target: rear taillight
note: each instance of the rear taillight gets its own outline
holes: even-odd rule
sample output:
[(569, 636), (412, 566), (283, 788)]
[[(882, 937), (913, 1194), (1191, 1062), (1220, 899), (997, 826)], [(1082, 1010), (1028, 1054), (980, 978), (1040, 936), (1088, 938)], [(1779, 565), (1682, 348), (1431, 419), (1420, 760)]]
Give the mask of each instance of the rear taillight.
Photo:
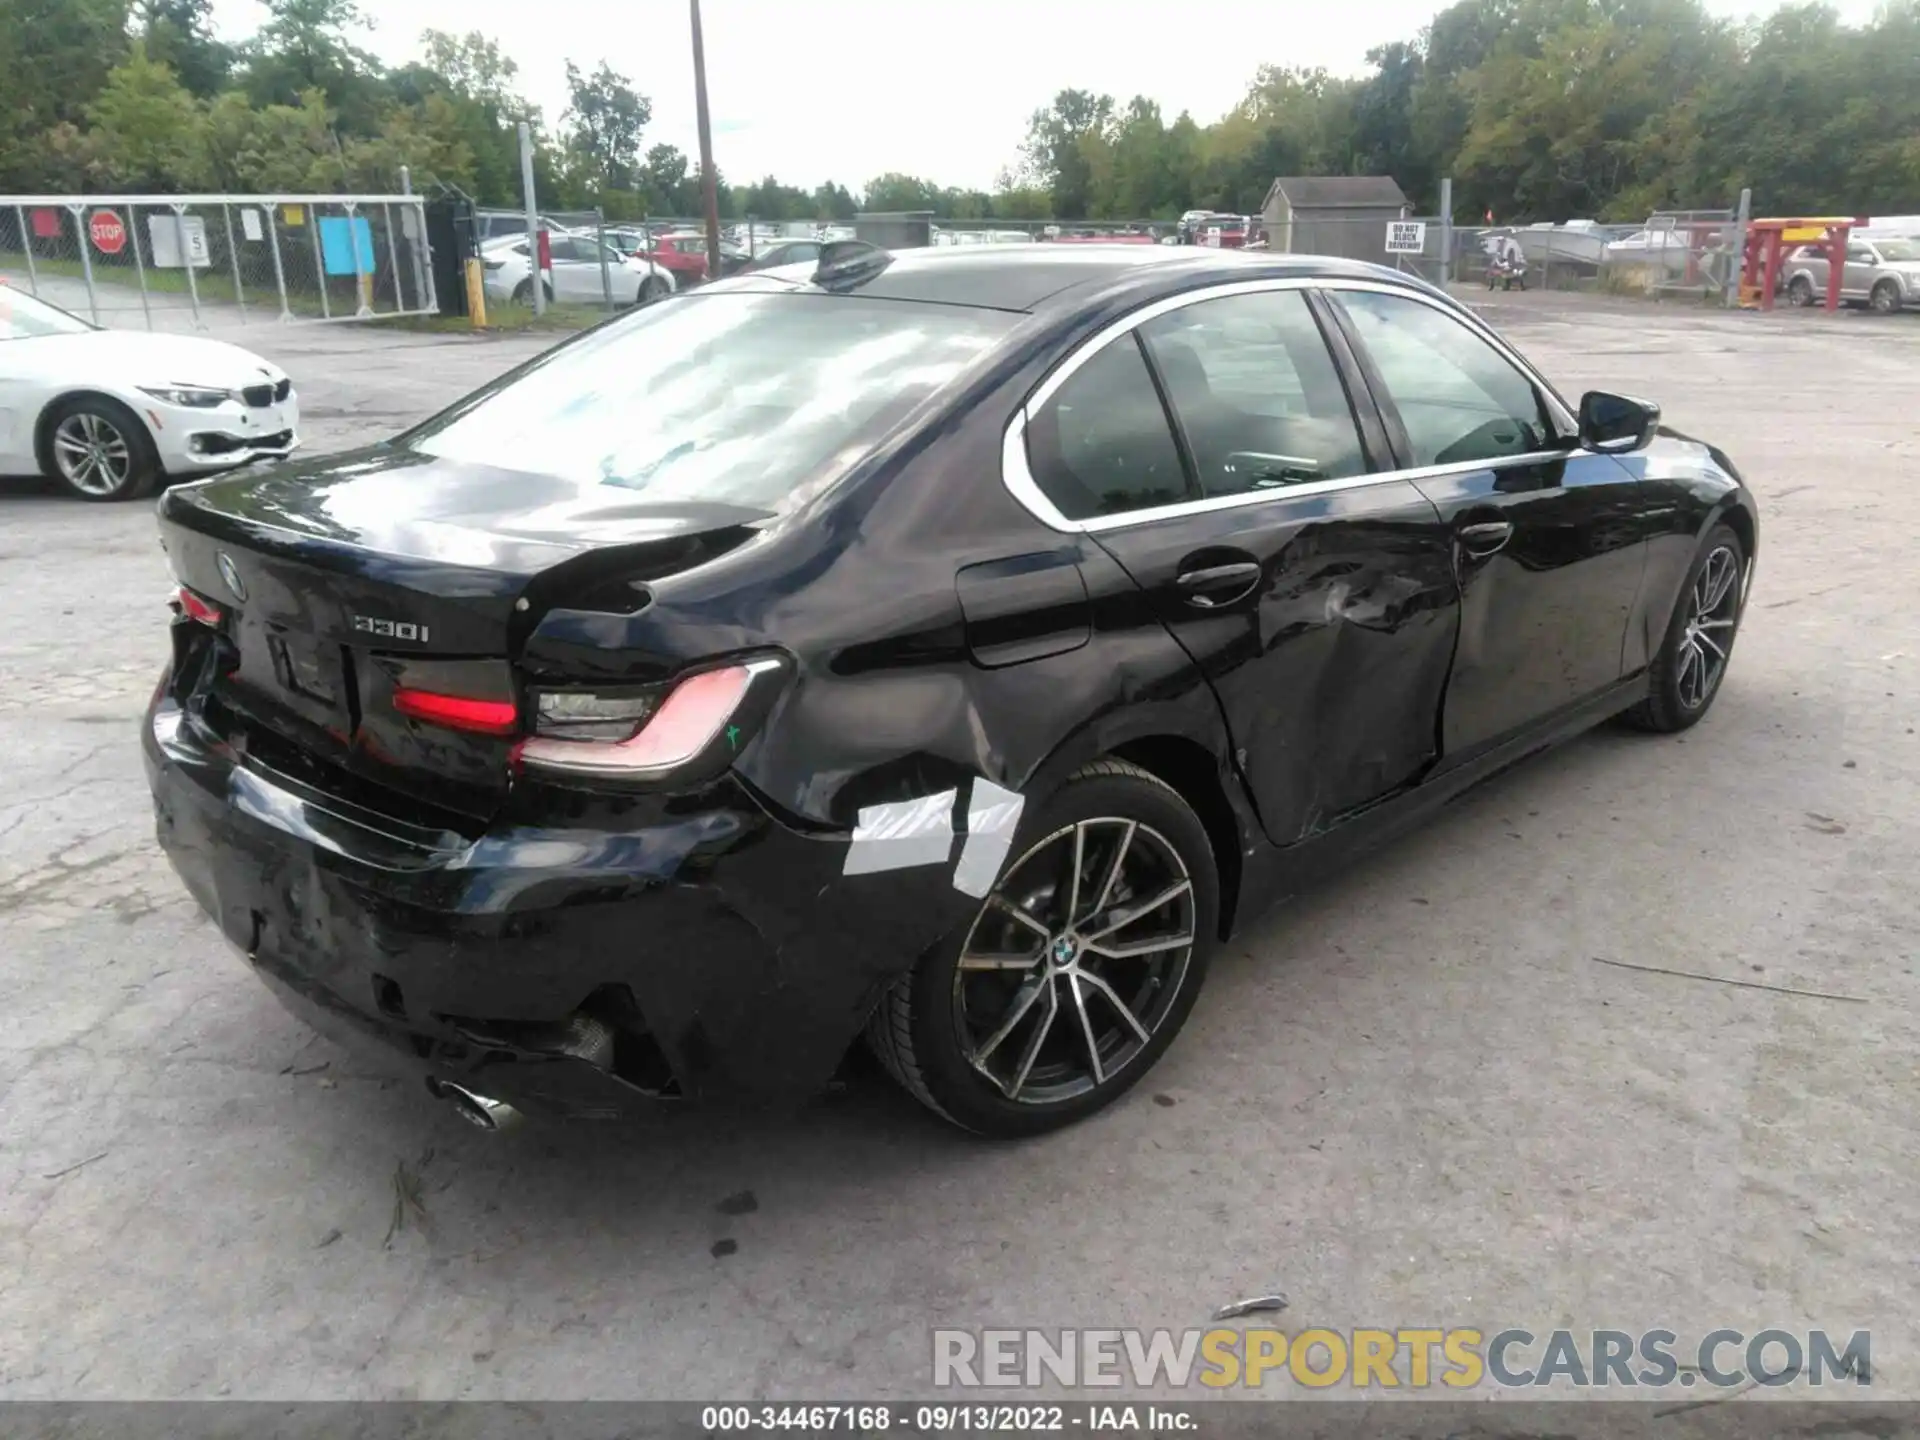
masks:
[(422, 722), (474, 733), (502, 736), (514, 734), (520, 725), (517, 707), (512, 701), (479, 699), (399, 686), (393, 691), (392, 704), (395, 711)]
[(781, 662), (767, 657), (700, 672), (685, 678), (664, 695), (609, 696), (587, 692), (548, 691), (537, 696), (535, 734), (520, 745), (517, 758), (525, 768), (558, 776), (643, 779), (675, 771), (722, 743), (729, 754), (743, 744), (742, 707), (758, 681), (781, 669)]
[(217, 628), (222, 621), (223, 613), (221, 608), (185, 586), (180, 586), (177, 591), (176, 599), (182, 613), (189, 619), (204, 625)]
[(631, 738), (660, 705), (661, 692), (655, 689), (626, 694), (573, 691), (545, 691), (535, 695), (534, 735), (570, 741), (623, 741)]

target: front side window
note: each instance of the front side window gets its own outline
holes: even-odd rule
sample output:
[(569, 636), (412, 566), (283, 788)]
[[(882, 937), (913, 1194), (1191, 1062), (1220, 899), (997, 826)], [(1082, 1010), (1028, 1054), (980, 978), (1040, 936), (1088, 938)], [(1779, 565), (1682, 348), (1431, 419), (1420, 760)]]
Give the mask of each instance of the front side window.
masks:
[(1039, 488), (1067, 519), (1083, 520), (1164, 506), (1192, 499), (1171, 427), (1134, 332), (1113, 339), (1071, 375), (1031, 420), (1027, 433), (1029, 467)]
[(1139, 329), (1189, 443), (1202, 493), (1210, 497), (1360, 475), (1368, 468), (1348, 396), (1304, 294), (1291, 289), (1229, 296), (1188, 305), (1147, 321)]
[(1388, 402), (1397, 410), (1411, 446), (1413, 466), (1445, 465), (1514, 457), (1556, 448), (1558, 443), (1543, 400), (1527, 377), (1488, 343), (1457, 320), (1420, 301), (1384, 293), (1358, 290), (1335, 292), (1385, 384)]
[(0, 281), (0, 341), (85, 333), (98, 327)]
[(639, 492), (647, 501), (704, 502), (780, 512), (795, 508), (865, 455), (884, 434), (996, 344), (1018, 317), (1001, 311), (844, 296), (711, 294), (641, 309), (539, 358), (394, 442), (427, 455)]

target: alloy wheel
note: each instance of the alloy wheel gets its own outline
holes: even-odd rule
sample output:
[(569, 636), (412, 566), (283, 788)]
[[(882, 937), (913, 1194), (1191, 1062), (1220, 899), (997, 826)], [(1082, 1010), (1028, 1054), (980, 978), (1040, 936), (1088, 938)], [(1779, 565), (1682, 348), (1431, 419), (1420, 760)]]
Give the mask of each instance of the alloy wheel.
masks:
[(118, 493), (128, 482), (134, 462), (130, 446), (117, 427), (99, 414), (82, 410), (68, 416), (57, 425), (52, 438), (53, 456), (62, 476), (74, 488), (91, 495), (104, 497)]
[(1700, 709), (1710, 699), (1725, 672), (1739, 610), (1738, 557), (1731, 547), (1722, 545), (1711, 551), (1690, 591), (1688, 618), (1676, 654), (1676, 686), (1681, 704), (1689, 711)]
[(1047, 1106), (1094, 1090), (1127, 1068), (1151, 1042), (1181, 994), (1196, 938), (1196, 905), (1192, 879), (1178, 850), (1155, 828), (1133, 820), (1111, 817), (1084, 820), (1055, 831), (1024, 852), (990, 894), (967, 937), (955, 970), (952, 1010), (964, 1053), (972, 1067), (1015, 1103)]

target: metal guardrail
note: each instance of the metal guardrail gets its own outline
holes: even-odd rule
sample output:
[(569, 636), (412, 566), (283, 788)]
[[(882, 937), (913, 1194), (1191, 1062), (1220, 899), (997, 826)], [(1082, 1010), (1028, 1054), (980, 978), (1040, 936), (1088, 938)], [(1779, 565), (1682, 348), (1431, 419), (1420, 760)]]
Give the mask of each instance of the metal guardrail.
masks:
[(345, 321), (437, 313), (422, 197), (410, 194), (197, 194), (175, 195), (104, 194), (96, 195), (0, 195), (0, 274), (47, 300), (101, 323), (129, 324), (136, 311), (148, 329), (198, 329), (254, 321)]

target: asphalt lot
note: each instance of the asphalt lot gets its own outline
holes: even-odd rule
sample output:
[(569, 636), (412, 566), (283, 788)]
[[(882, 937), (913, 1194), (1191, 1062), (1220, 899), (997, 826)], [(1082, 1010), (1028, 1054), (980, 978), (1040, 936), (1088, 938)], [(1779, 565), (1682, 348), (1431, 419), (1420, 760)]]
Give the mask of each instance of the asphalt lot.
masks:
[[(1920, 1395), (1920, 1161), (1915, 1154), (1920, 843), (1920, 508), (1920, 317), (1745, 316), (1537, 294), (1500, 297), (1488, 313), (1570, 393), (1601, 385), (1659, 398), (1679, 427), (1719, 440), (1743, 466), (1764, 510), (1756, 589), (1730, 677), (1711, 717), (1680, 740), (1602, 731), (1507, 775), (1313, 898), (1265, 920), (1220, 956), (1188, 1030), (1152, 1077), (1109, 1114), (1038, 1143), (991, 1148), (947, 1131), (876, 1076), (778, 1123), (699, 1119), (480, 1135), (413, 1085), (387, 1081), (287, 1017), (194, 910), (154, 847), (135, 727), (163, 657), (167, 579), (147, 506), (92, 507), (0, 483), (0, 1015), (0, 1398), (856, 1397), (926, 1394), (933, 1326), (1195, 1326), (1237, 1296), (1284, 1291), (1287, 1325), (1644, 1328), (1872, 1328), (1875, 1398)], [(261, 324), (244, 338), (296, 376), (314, 449), (394, 430), (546, 344)], [(1603, 959), (1838, 996), (1824, 999), (1618, 968)]]

